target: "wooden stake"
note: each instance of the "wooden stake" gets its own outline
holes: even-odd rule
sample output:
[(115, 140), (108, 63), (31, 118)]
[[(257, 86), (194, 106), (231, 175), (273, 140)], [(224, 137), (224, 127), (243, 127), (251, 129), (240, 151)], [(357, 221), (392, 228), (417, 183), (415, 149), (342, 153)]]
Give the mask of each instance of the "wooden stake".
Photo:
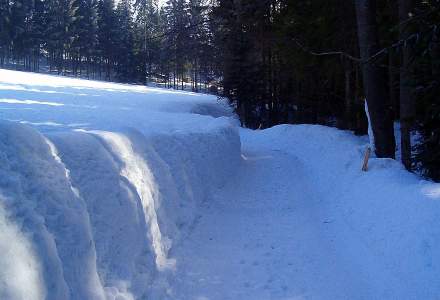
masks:
[(368, 164), (371, 153), (371, 149), (372, 148), (368, 147), (365, 154), (362, 170), (363, 171), (365, 172), (368, 171)]

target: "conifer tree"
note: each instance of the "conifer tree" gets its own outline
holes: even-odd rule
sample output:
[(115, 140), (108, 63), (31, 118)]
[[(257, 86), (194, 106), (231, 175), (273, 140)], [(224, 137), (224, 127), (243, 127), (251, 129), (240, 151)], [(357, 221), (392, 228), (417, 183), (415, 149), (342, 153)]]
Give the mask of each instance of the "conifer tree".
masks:
[(148, 78), (152, 77), (154, 61), (158, 50), (155, 46), (155, 42), (153, 37), (158, 28), (159, 19), (158, 14), (157, 1), (153, 0), (136, 0), (134, 6), (136, 11), (138, 27), (137, 31), (139, 43), (141, 46), (139, 53), (142, 64), (142, 71), (145, 82)]
[(130, 1), (128, 0), (121, 0), (118, 4), (116, 12), (117, 21), (117, 25), (116, 49), (117, 77), (120, 81), (124, 82), (128, 82), (133, 81), (134, 77), (133, 72), (135, 68), (134, 64), (133, 51), (133, 32), (132, 15)]
[(77, 12), (76, 17), (72, 25), (73, 39), (71, 49), (73, 61), (72, 67), (74, 74), (82, 74), (83, 65), (85, 65), (87, 78), (89, 77), (92, 60), (96, 53), (98, 24), (97, 9), (97, 4), (96, 0), (77, 0), (78, 9)]
[(0, 66), (3, 67), (9, 53), (9, 49), (11, 41), (11, 35), (10, 4), (10, 0), (0, 0)]
[(97, 48), (100, 58), (100, 69), (99, 67), (100, 77), (102, 71), (104, 74), (103, 78), (107, 80), (111, 80), (115, 61), (115, 55), (114, 51), (116, 43), (116, 38), (117, 34), (115, 25), (117, 21), (116, 15), (114, 9), (114, 0), (99, 0), (98, 5), (98, 32), (97, 30), (98, 44)]

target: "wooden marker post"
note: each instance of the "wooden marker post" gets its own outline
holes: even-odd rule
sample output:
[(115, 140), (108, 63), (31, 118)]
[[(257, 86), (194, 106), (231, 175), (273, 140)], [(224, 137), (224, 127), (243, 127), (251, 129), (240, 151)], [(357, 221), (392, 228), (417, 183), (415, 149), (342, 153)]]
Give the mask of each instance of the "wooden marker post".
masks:
[(371, 149), (372, 148), (368, 147), (365, 154), (362, 170), (363, 171), (365, 172), (368, 171), (368, 164), (371, 153)]

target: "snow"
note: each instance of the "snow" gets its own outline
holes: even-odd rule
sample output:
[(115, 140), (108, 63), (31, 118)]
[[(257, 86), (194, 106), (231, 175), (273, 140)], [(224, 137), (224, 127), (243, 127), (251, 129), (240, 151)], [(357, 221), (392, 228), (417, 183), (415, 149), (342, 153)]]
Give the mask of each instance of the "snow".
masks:
[[(350, 133), (319, 126), (280, 126), (265, 132), (259, 136), (270, 148), (289, 153), (299, 158), (306, 171), (306, 180), (316, 196), (308, 199), (317, 201), (314, 211), (316, 227), (320, 221), (322, 225), (321, 233), (328, 237), (328, 252), (334, 251), (339, 257), (333, 257), (332, 261), (338, 264), (338, 271), (344, 265), (349, 265), (356, 273), (338, 277), (346, 279), (344, 290), (335, 292), (353, 293), (346, 297), (339, 295), (329, 298), (406, 299), (435, 299), (440, 292), (439, 270), (440, 264), (440, 256), (437, 251), (440, 247), (440, 230), (438, 226), (440, 219), (440, 203), (434, 198), (428, 196), (427, 190), (437, 190), (440, 185), (427, 182), (405, 171), (400, 163), (387, 159), (371, 159), (369, 172), (360, 172), (363, 153), (367, 145), (367, 141), (355, 137)], [(357, 288), (349, 282), (354, 280), (360, 281), (363, 285)], [(327, 296), (332, 290), (326, 290)], [(322, 295), (316, 298), (327, 298)]]
[[(81, 80), (0, 70), (0, 99), (14, 99), (0, 103), (0, 184), (1, 201), (8, 215), (0, 232), (10, 235), (16, 225), (24, 237), (22, 243), (5, 247), (21, 247), (26, 259), (36, 265), (27, 276), (41, 273), (40, 294), (46, 294), (48, 299), (124, 299), (152, 297), (159, 300), (168, 290), (168, 278), (175, 270), (175, 261), (168, 253), (171, 247), (179, 242), (194, 222), (198, 204), (206, 200), (212, 187), (220, 186), (233, 173), (240, 158), (240, 144), (236, 123), (229, 108), (217, 102), (216, 97), (134, 86)], [(32, 286), (38, 283), (29, 281), (28, 288), (8, 283), (8, 279), (13, 273), (4, 268), (0, 276), (4, 292), (19, 299), (23, 292), (30, 300), (38, 290)], [(63, 105), (46, 105), (40, 103), (58, 103)], [(38, 263), (43, 271), (38, 271)]]
[(261, 131), (239, 129), (232, 111), (213, 96), (151, 88), (0, 70), (0, 252), (0, 299), (170, 299), (195, 300), (258, 299), (436, 299), (440, 292), (440, 184), (429, 182), (405, 171), (401, 164), (392, 160), (371, 158), (369, 172), (361, 172), (363, 155), (369, 143), (368, 137), (355, 137), (352, 133), (322, 126), (304, 125), (284, 125)]
[(167, 133), (171, 131), (203, 131), (204, 127), (200, 126), (201, 121), (208, 125), (213, 122), (212, 117), (232, 116), (231, 111), (223, 105), (218, 104), (215, 97), (200, 94), (123, 84), (118, 84), (95, 81), (91, 81), (5, 70), (0, 70), (0, 115), (2, 119), (16, 121), (37, 126), (42, 131), (63, 131), (75, 129), (93, 130), (95, 129), (113, 131), (123, 128), (142, 128), (143, 131)]
[[(0, 257), (0, 268), (2, 271), (0, 275), (0, 299), (43, 299), (45, 295), (40, 277), (41, 273), (41, 266), (35, 254), (31, 244), (28, 238), (20, 229), (17, 225), (9, 221), (4, 208), (0, 206), (0, 227), (2, 231), (0, 235), (0, 251), (2, 254)], [(1, 197), (2, 203), (5, 199)]]
[(368, 122), (368, 132), (369, 142), (372, 154), (375, 155), (375, 151), (376, 151), (375, 147), (375, 143), (373, 131), (370, 114), (369, 112), (367, 100), (364, 101), (365, 112)]
[(307, 125), (291, 126), (285, 125), (262, 131), (242, 130), (243, 159), (236, 177), (209, 202), (204, 206), (198, 226), (177, 258), (183, 262), (182, 273), (177, 276), (177, 295), (185, 295), (179, 299), (434, 299), (440, 294), (439, 266), (440, 230), (438, 226), (440, 219), (440, 185), (424, 181), (406, 172), (398, 162), (385, 159), (371, 158), (369, 172), (361, 172), (363, 154), (368, 144), (368, 138), (358, 138), (350, 133), (326, 127)]

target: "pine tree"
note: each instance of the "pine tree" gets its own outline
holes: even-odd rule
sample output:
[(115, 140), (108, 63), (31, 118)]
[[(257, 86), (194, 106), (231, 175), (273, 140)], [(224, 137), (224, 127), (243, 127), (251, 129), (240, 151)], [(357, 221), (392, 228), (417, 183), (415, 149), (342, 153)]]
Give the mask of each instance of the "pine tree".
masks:
[(139, 53), (142, 64), (142, 69), (143, 77), (146, 82), (153, 76), (153, 66), (156, 55), (159, 51), (155, 46), (157, 41), (153, 40), (154, 35), (158, 28), (159, 16), (158, 14), (157, 1), (151, 0), (136, 0), (134, 5), (136, 12), (137, 18), (136, 20), (138, 24), (137, 32), (139, 44), (141, 47)]
[(191, 64), (192, 90), (197, 92), (200, 87), (202, 79), (202, 73), (204, 76), (204, 81), (209, 75), (209, 65), (214, 53), (212, 50), (212, 36), (210, 31), (209, 22), (210, 7), (207, 4), (205, 0), (190, 0), (188, 4), (189, 8), (189, 15), (190, 19), (189, 26), (189, 42), (188, 40), (189, 48), (193, 50), (189, 52), (189, 61)]
[(135, 67), (134, 65), (133, 48), (134, 50), (132, 15), (131, 8), (129, 0), (123, 0), (118, 3), (116, 13), (118, 29), (117, 32), (116, 47), (117, 77), (119, 81), (128, 82), (133, 81), (135, 77), (133, 72)]
[(175, 88), (179, 86), (178, 82), (180, 81), (181, 87), (183, 90), (186, 74), (186, 63), (188, 59), (189, 44), (190, 36), (189, 30), (190, 26), (190, 18), (188, 2), (184, 0), (168, 0), (164, 8), (165, 22), (165, 30), (167, 34), (165, 36), (165, 46), (171, 54), (171, 61), (173, 65), (173, 84)]
[(47, 21), (47, 27), (45, 35), (47, 36), (47, 49), (49, 53), (51, 66), (55, 66), (59, 74), (67, 71), (67, 67), (64, 62), (70, 58), (70, 54), (72, 43), (75, 38), (73, 30), (72, 32), (73, 25), (77, 17), (78, 4), (76, 0), (49, 0), (48, 4)]
[(9, 0), (0, 0), (0, 66), (4, 68), (9, 53), (11, 42), (11, 9)]
[(43, 0), (34, 0), (34, 7), (29, 31), (30, 31), (29, 43), (30, 61), (31, 64), (30, 69), (33, 71), (39, 71), (40, 59), (45, 42), (45, 32), (47, 25), (46, 10), (47, 12), (46, 2)]
[(439, 96), (440, 92), (440, 33), (438, 26), (440, 19), (440, 3), (437, 1), (427, 1), (418, 5), (416, 12), (420, 15), (424, 15), (427, 17), (421, 18), (414, 17), (415, 26), (412, 27), (412, 33), (419, 37), (416, 41), (413, 61), (414, 63), (413, 70), (418, 71), (412, 73), (411, 81), (416, 88), (416, 98), (417, 112), (416, 117), (417, 129), (420, 134), (420, 139), (415, 147), (416, 157), (416, 163), (423, 174), (428, 177), (440, 182), (440, 100)]
[(114, 25), (117, 21), (116, 15), (114, 9), (114, 0), (99, 0), (98, 5), (98, 30), (97, 34), (98, 40), (98, 44), (97, 48), (99, 53), (100, 59), (100, 73), (104, 70), (104, 78), (107, 80), (111, 80), (113, 71), (113, 67), (115, 62), (116, 56), (114, 49), (116, 44), (116, 35), (117, 37), (116, 29)]
[(79, 72), (81, 74), (83, 67), (83, 63), (85, 60), (86, 72), (88, 78), (90, 75), (90, 69), (93, 57), (96, 55), (97, 39), (98, 24), (97, 19), (97, 2), (94, 0), (77, 0), (78, 9), (76, 13), (76, 17), (73, 22), (71, 30), (73, 35), (73, 39), (71, 47), (72, 65), (73, 72), (75, 75)]
[[(11, 41), (12, 51), (14, 54), (14, 59), (18, 62), (23, 59), (23, 64), (25, 69), (28, 69), (26, 58), (27, 59), (29, 55), (29, 50), (28, 46), (30, 35), (30, 27), (32, 18), (33, 10), (33, 5), (32, 1), (28, 0), (17, 0), (12, 2), (11, 8), (10, 19), (10, 23), (14, 26), (11, 26)], [(16, 66), (20, 65), (17, 62)]]

